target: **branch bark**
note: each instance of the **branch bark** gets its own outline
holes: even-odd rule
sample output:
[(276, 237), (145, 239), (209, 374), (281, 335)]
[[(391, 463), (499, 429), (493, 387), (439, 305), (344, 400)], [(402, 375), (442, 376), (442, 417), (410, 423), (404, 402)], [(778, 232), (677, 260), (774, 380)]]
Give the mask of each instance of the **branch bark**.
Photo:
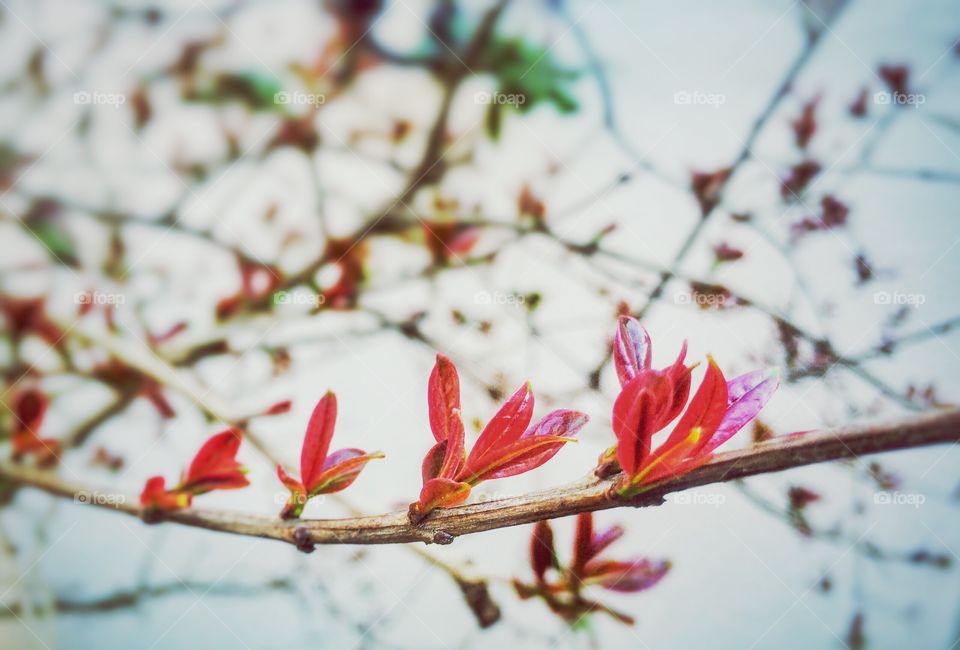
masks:
[[(517, 497), (437, 510), (418, 526), (411, 525), (405, 512), (337, 519), (311, 519), (288, 521), (240, 513), (192, 508), (160, 515), (160, 520), (216, 531), (283, 541), (309, 552), (317, 544), (394, 544), (415, 542), (448, 544), (459, 536), (593, 511), (626, 506), (637, 507), (660, 505), (667, 494), (697, 487), (829, 461), (882, 452), (960, 442), (960, 409), (948, 409), (892, 422), (854, 425), (811, 433), (786, 436), (746, 449), (719, 454), (709, 463), (686, 474), (663, 482), (631, 500), (612, 499), (607, 494), (613, 479), (600, 480), (591, 476), (573, 484)], [(102, 497), (113, 494), (64, 481), (50, 472), (5, 462), (0, 464), (0, 478), (93, 506), (115, 510), (142, 518), (144, 514), (135, 501), (122, 501)]]

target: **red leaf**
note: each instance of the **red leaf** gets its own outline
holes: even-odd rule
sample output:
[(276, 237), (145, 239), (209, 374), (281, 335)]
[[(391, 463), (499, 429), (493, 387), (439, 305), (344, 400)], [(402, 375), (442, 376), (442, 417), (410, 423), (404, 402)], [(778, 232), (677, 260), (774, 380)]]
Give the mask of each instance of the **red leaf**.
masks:
[(698, 449), (700, 441), (697, 436), (692, 436), (671, 447), (662, 446), (649, 460), (633, 480), (633, 485), (648, 485), (667, 478), (677, 478), (708, 462), (711, 458), (710, 453)]
[(151, 403), (162, 418), (167, 419), (171, 419), (176, 416), (176, 412), (163, 393), (162, 387), (159, 382), (151, 378), (145, 378), (142, 382), (139, 393)]
[(557, 566), (557, 558), (555, 548), (553, 531), (547, 521), (539, 521), (535, 523), (531, 544), (531, 565), (538, 582), (543, 582), (546, 571), (550, 568)]
[(245, 476), (241, 467), (237, 469), (214, 474), (209, 474), (198, 480), (187, 485), (183, 485), (180, 489), (189, 489), (193, 494), (197, 495), (216, 490), (240, 489), (249, 485), (249, 481)]
[(474, 465), (468, 461), (458, 477), (474, 485), (483, 480), (508, 477), (529, 471), (542, 465), (555, 455), (563, 445), (585, 425), (588, 420), (586, 415), (575, 411), (562, 409), (551, 412), (533, 427), (528, 430), (515, 442), (508, 445), (477, 460)]
[(673, 386), (673, 391), (670, 405), (661, 416), (656, 430), (662, 429), (680, 414), (688, 399), (691, 385), (691, 372), (693, 368), (686, 366), (684, 362), (688, 343), (684, 341), (677, 359), (673, 365), (665, 370)]
[(164, 343), (175, 337), (178, 334), (187, 329), (188, 323), (184, 321), (179, 321), (167, 330), (160, 334), (155, 335), (151, 333), (148, 333), (148, 339), (152, 345), (156, 345)]
[(816, 98), (803, 105), (800, 117), (791, 122), (794, 133), (797, 146), (802, 149), (805, 149), (817, 129), (817, 122), (815, 114), (816, 108), (819, 98)]
[(528, 184), (524, 184), (518, 199), (518, 210), (521, 215), (528, 215), (534, 218), (538, 222), (544, 221), (545, 213), (545, 205), (542, 200), (535, 196)]
[(278, 464), (277, 469), (277, 474), (279, 479), (290, 492), (290, 495), (283, 508), (280, 514), (281, 519), (290, 519), (299, 518), (308, 499), (306, 490), (300, 482), (294, 478), (288, 475), (282, 465)]
[(575, 575), (581, 576), (583, 567), (595, 554), (593, 551), (593, 522), (592, 513), (588, 512), (577, 515), (573, 555), (571, 565), (571, 569)]
[(465, 464), (475, 466), (483, 463), (488, 453), (494, 453), (519, 439), (529, 425), (532, 415), (534, 404), (534, 398), (529, 382), (523, 386), (505, 403), (488, 423), (480, 435)]
[(455, 365), (445, 356), (438, 354), (428, 384), (428, 406), (431, 430), (437, 442), (446, 441), (443, 458), (437, 470), (436, 476), (451, 478), (456, 474), (463, 460), (464, 452), (464, 430), (461, 413), (459, 377)]
[(30, 431), (23, 431), (12, 436), (11, 441), (15, 459), (24, 454), (33, 454), (37, 463), (40, 467), (49, 467), (55, 465), (59, 460), (61, 449), (59, 441), (49, 438), (41, 438)]
[(879, 74), (887, 84), (891, 92), (900, 95), (909, 94), (908, 85), (908, 80), (910, 71), (908, 66), (900, 64), (901, 65), (882, 65), (879, 69)]
[(859, 118), (865, 116), (867, 111), (867, 102), (869, 95), (869, 89), (864, 86), (854, 101), (849, 107), (849, 112), (855, 117)]
[(618, 440), (617, 455), (621, 468), (629, 475), (635, 473), (650, 452), (652, 435), (658, 430), (661, 419), (673, 403), (674, 389), (669, 375), (657, 370), (647, 370), (629, 382), (622, 390), (615, 402), (613, 410), (613, 428)]
[(788, 496), (791, 508), (796, 509), (802, 509), (811, 503), (821, 499), (821, 494), (801, 486), (791, 486), (788, 492)]
[(745, 255), (743, 250), (732, 246), (726, 242), (721, 242), (713, 247), (714, 255), (716, 263), (727, 262), (732, 262), (740, 259)]
[(49, 400), (45, 394), (34, 388), (27, 388), (20, 392), (15, 399), (12, 410), (15, 420), (12, 424), (10, 439), (14, 458), (18, 458), (25, 454), (34, 454), (37, 464), (44, 467), (53, 465), (59, 460), (60, 448), (58, 441), (47, 438), (40, 438), (38, 434), (42, 426), (44, 418), (49, 406)]
[(847, 205), (831, 195), (826, 195), (821, 199), (822, 215), (821, 220), (824, 226), (831, 228), (845, 225), (850, 211)]
[(168, 511), (188, 507), (191, 503), (191, 495), (185, 492), (169, 491), (165, 490), (165, 479), (161, 476), (155, 476), (148, 479), (140, 496), (140, 502), (143, 507), (150, 510)]
[(423, 484), (418, 502), (410, 506), (410, 517), (415, 523), (420, 521), (436, 508), (453, 506), (461, 504), (469, 497), (471, 486), (468, 484), (444, 478), (435, 478)]
[(199, 450), (189, 468), (178, 490), (199, 494), (217, 489), (232, 489), (244, 487), (250, 483), (244, 475), (242, 466), (235, 459), (243, 436), (239, 429), (233, 428), (212, 436)]
[(450, 359), (442, 354), (438, 354), (428, 382), (428, 402), (430, 426), (434, 436), (437, 441), (447, 440), (451, 434), (460, 431), (462, 436), (463, 428), (460, 412), (460, 387), (458, 374), (455, 366)]
[(292, 492), (305, 492), (304, 487), (300, 481), (287, 474), (285, 470), (281, 464), (277, 464), (277, 475), (281, 482)]
[(727, 407), (727, 383), (722, 372), (711, 356), (708, 363), (707, 371), (701, 384), (679, 422), (661, 448), (668, 448), (686, 439), (695, 427), (700, 427), (699, 439), (702, 444), (706, 444), (722, 421)]
[(34, 435), (39, 433), (45, 415), (49, 405), (49, 401), (45, 394), (36, 389), (29, 388), (20, 392), (16, 399), (13, 410), (16, 420), (13, 424), (14, 435), (21, 432), (27, 431)]
[(691, 188), (701, 208), (701, 215), (706, 216), (719, 203), (723, 189), (728, 181), (732, 170), (728, 168), (724, 168), (711, 173), (701, 172), (692, 172)]
[(820, 173), (821, 167), (819, 163), (811, 160), (805, 160), (793, 166), (790, 170), (789, 175), (781, 180), (781, 196), (786, 200), (797, 199), (798, 195), (802, 193), (816, 175)]
[[(443, 464), (448, 444), (446, 440), (434, 444), (424, 457), (421, 468), (422, 480), (425, 482), (431, 479), (439, 477)], [(449, 475), (442, 478), (451, 478)]]
[(285, 400), (274, 404), (264, 411), (263, 414), (267, 416), (283, 414), (289, 412), (292, 406), (292, 400)]
[(338, 492), (351, 485), (369, 460), (384, 457), (381, 452), (367, 453), (361, 449), (345, 448), (328, 455), (337, 415), (337, 404), (335, 395), (329, 391), (315, 407), (307, 427), (301, 453), (301, 482), (286, 474), (282, 467), (278, 467), (278, 477), (291, 492), (291, 496), (281, 513), (281, 517), (287, 519), (299, 517), (308, 499), (318, 494)]
[(308, 423), (301, 453), (301, 482), (310, 490), (315, 483), (317, 477), (323, 469), (323, 464), (326, 458), (333, 434), (337, 415), (337, 405), (336, 396), (332, 391), (328, 391), (319, 401), (314, 410)]

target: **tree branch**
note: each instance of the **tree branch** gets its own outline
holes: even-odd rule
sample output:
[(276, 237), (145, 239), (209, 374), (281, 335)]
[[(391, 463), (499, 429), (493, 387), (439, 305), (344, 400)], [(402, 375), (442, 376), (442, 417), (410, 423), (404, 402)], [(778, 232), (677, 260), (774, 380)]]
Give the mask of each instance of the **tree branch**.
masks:
[[(455, 537), (586, 512), (626, 506), (637, 507), (660, 505), (667, 494), (696, 487), (823, 462), (882, 452), (940, 444), (960, 442), (960, 409), (949, 409), (892, 422), (854, 425), (807, 434), (786, 436), (746, 449), (719, 454), (709, 463), (686, 474), (660, 483), (631, 500), (612, 499), (607, 495), (613, 479), (600, 480), (591, 476), (573, 484), (524, 496), (437, 510), (417, 527), (408, 522), (406, 511), (372, 516), (287, 521), (233, 512), (191, 509), (158, 514), (160, 520), (217, 531), (284, 541), (308, 552), (317, 544), (393, 544), (415, 542), (450, 544)], [(116, 510), (142, 518), (143, 512), (134, 502), (103, 498), (109, 491), (98, 491), (61, 480), (52, 473), (5, 462), (0, 464), (0, 478), (93, 506)]]

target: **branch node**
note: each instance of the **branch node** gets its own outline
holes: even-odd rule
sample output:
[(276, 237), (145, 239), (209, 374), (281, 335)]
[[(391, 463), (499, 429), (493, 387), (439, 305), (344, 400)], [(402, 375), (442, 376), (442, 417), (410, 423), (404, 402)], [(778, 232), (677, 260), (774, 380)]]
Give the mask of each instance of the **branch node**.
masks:
[(433, 533), (432, 538), (432, 543), (443, 545), (447, 545), (451, 544), (455, 540), (455, 536), (443, 530), (438, 530)]
[(312, 553), (315, 549), (315, 544), (313, 541), (309, 531), (306, 527), (301, 525), (296, 527), (292, 533), (291, 537), (298, 550), (307, 554)]
[(418, 506), (418, 503), (411, 503), (408, 508), (407, 515), (408, 519), (412, 526), (418, 526), (429, 514), (429, 512), (423, 513)]
[(164, 520), (162, 513), (158, 510), (150, 508), (142, 508), (139, 513), (139, 517), (143, 523), (150, 525), (159, 523)]

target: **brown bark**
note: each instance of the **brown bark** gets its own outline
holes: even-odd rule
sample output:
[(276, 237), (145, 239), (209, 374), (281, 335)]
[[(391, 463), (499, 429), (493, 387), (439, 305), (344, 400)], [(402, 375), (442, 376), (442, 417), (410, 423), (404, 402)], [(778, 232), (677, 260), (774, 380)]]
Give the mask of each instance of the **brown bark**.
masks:
[[(893, 422), (854, 425), (828, 430), (782, 437), (742, 450), (718, 454), (711, 462), (684, 475), (663, 482), (631, 500), (618, 500), (607, 495), (613, 479), (598, 479), (591, 476), (569, 485), (517, 497), (484, 502), (435, 511), (419, 525), (410, 525), (406, 511), (338, 519), (309, 519), (288, 521), (239, 513), (192, 508), (158, 515), (160, 520), (217, 531), (284, 541), (309, 552), (315, 544), (391, 544), (415, 542), (447, 544), (459, 536), (586, 512), (626, 506), (637, 507), (660, 505), (667, 494), (701, 486), (828, 461), (902, 449), (960, 442), (960, 408), (932, 412)], [(113, 494), (108, 490), (99, 491), (65, 481), (50, 472), (4, 462), (0, 464), (0, 478), (91, 505), (142, 517), (143, 513), (134, 500), (113, 505), (100, 496)]]

